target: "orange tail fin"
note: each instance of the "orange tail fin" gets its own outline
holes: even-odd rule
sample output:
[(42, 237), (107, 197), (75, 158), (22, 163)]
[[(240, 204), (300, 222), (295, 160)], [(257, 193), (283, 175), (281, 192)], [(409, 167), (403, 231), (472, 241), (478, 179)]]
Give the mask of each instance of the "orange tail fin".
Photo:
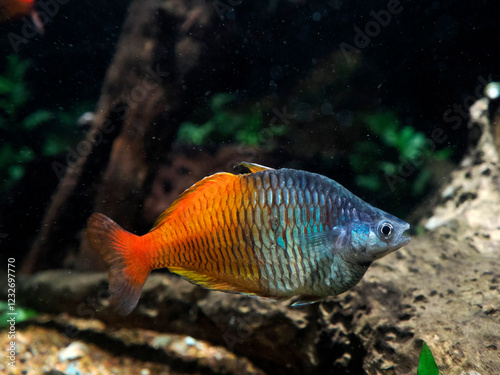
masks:
[(87, 232), (87, 236), (90, 243), (93, 248), (98, 251), (109, 266), (108, 281), (109, 279), (109, 290), (111, 294), (110, 301), (121, 315), (128, 315), (137, 305), (141, 292), (143, 286), (151, 269), (147, 255), (147, 243), (144, 238), (133, 234), (124, 230), (112, 220), (103, 214), (95, 213), (88, 219)]

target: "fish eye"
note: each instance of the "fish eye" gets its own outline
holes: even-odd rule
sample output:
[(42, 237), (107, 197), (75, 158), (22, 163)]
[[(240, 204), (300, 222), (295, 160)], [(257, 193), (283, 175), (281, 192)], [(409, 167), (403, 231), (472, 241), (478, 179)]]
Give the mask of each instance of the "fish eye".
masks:
[(388, 238), (393, 234), (393, 226), (391, 223), (387, 222), (383, 222), (379, 227), (379, 231), (382, 236), (387, 239)]

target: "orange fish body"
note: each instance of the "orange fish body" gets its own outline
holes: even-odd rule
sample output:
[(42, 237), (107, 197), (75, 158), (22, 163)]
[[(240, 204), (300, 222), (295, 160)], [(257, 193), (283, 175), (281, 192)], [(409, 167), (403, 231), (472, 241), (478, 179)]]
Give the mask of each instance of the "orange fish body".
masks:
[(34, 0), (0, 0), (0, 20), (5, 20), (22, 17), (22, 16), (30, 14), (30, 13), (34, 6)]
[(13, 20), (20, 18), (24, 16), (30, 16), (32, 22), (37, 30), (40, 34), (44, 34), (44, 26), (42, 21), (38, 13), (34, 8), (35, 0), (0, 0), (0, 22), (8, 21)]
[[(332, 180), (312, 173), (284, 169), (276, 170), (248, 163), (242, 163), (249, 173), (238, 174), (218, 173), (205, 178), (183, 193), (159, 218), (153, 229), (144, 236), (137, 236), (125, 231), (103, 214), (94, 214), (89, 218), (87, 235), (92, 246), (99, 251), (110, 266), (109, 274), (111, 301), (123, 315), (130, 313), (136, 306), (142, 287), (152, 269), (166, 268), (205, 288), (277, 299), (299, 296), (302, 301), (313, 301), (345, 291), (359, 281), (372, 261), (406, 244), (410, 239), (401, 235), (410, 225), (369, 205)], [(370, 232), (361, 220), (371, 220), (368, 214), (361, 216), (363, 207), (368, 212), (374, 211), (394, 231), (393, 237), (384, 240), (386, 247), (369, 256), (354, 251), (360, 246), (367, 251)], [(354, 219), (352, 226), (357, 234), (350, 234), (343, 223), (347, 218)], [(354, 213), (347, 213), (346, 209), (354, 209)]]

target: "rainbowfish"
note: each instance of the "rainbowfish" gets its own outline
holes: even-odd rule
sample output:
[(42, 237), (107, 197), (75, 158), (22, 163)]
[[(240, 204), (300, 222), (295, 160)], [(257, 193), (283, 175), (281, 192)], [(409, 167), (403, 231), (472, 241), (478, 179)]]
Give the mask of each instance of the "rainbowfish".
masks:
[(44, 24), (39, 14), (35, 9), (35, 0), (0, 0), (0, 24), (4, 22), (20, 18), (24, 16), (29, 15), (33, 24), (38, 32), (43, 35), (44, 33)]
[(292, 169), (273, 169), (255, 164), (242, 162), (239, 166), (240, 174), (216, 173), (201, 180), (188, 189), (166, 210), (162, 213), (149, 233), (139, 237), (124, 230), (111, 219), (100, 213), (93, 213), (88, 221), (87, 234), (90, 244), (100, 253), (109, 266), (109, 279), (110, 301), (121, 315), (129, 314), (137, 304), (145, 281), (152, 269), (165, 268), (204, 288), (281, 300), (299, 297), (294, 305), (315, 302), (347, 291), (359, 282), (372, 262), (408, 244), (411, 238), (402, 235), (411, 225), (368, 204), (331, 179), (318, 174)]

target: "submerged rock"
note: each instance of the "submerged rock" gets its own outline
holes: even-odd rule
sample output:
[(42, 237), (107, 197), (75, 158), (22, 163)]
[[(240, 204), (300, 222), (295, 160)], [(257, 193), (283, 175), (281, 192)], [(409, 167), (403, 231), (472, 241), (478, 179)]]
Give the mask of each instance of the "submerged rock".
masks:
[(78, 359), (84, 356), (88, 353), (88, 348), (86, 344), (81, 342), (75, 341), (65, 348), (59, 351), (59, 357), (60, 361), (72, 361), (76, 359)]
[[(443, 227), (438, 232), (422, 236), (397, 256), (376, 263), (360, 284), (353, 290), (323, 303), (299, 308), (243, 296), (203, 290), (179, 278), (165, 275), (153, 275), (148, 281), (138, 307), (129, 317), (122, 317), (111, 311), (104, 297), (98, 304), (95, 297), (102, 290), (93, 278), (87, 278), (88, 283), (77, 282), (81, 275), (61, 272), (42, 273), (23, 280), (20, 294), (29, 297), (36, 293), (40, 298), (22, 301), (41, 311), (53, 310), (44, 296), (50, 295), (59, 299), (58, 309), (90, 320), (79, 319), (71, 325), (59, 325), (72, 338), (87, 327), (124, 344), (123, 355), (133, 355), (132, 342), (137, 340), (136, 329), (153, 329), (159, 332), (176, 332), (189, 335), (175, 341), (166, 333), (152, 335), (149, 341), (153, 348), (164, 348), (186, 354), (176, 356), (180, 361), (193, 364), (193, 353), (206, 353), (206, 346), (198, 340), (205, 340), (247, 358), (267, 373), (295, 374), (304, 373), (386, 373), (409, 374), (415, 372), (422, 340), (427, 342), (434, 354), (438, 365), (446, 373), (459, 374), (466, 369), (487, 373), (497, 373), (499, 369), (498, 350), (500, 339), (499, 304), (500, 276), (500, 260), (477, 254), (469, 256), (463, 252), (463, 244), (453, 237), (453, 232)], [(64, 293), (58, 286), (62, 278), (71, 291), (74, 284), (79, 291)], [(87, 299), (73, 298), (87, 293)], [(100, 274), (100, 279), (103, 283), (106, 275)], [(204, 362), (194, 362), (197, 367)]]
[[(124, 356), (145, 356), (160, 349), (167, 357), (192, 369), (204, 368), (214, 372), (292, 374), (314, 373), (329, 374), (415, 374), (423, 340), (428, 344), (441, 371), (451, 375), (475, 372), (482, 374), (500, 374), (500, 222), (499, 172), (496, 145), (489, 120), (498, 116), (484, 98), (472, 107), (471, 129), (480, 129), (468, 153), (458, 169), (451, 174), (451, 182), (440, 191), (430, 218), (425, 222), (430, 230), (413, 239), (411, 243), (397, 252), (374, 263), (360, 284), (348, 292), (318, 304), (292, 308), (285, 302), (273, 302), (239, 295), (203, 290), (174, 275), (155, 273), (147, 281), (137, 308), (127, 317), (119, 316), (109, 308), (105, 274), (82, 274), (65, 271), (47, 271), (19, 279), (18, 298), (20, 304), (57, 315), (52, 318), (69, 337), (105, 346), (112, 342)], [(90, 330), (101, 339), (95, 340), (85, 334)], [(150, 349), (138, 351), (136, 345)], [(59, 320), (70, 319), (72, 324)]]
[(499, 119), (498, 113), (491, 113), (489, 98), (484, 98), (477, 101), (470, 109), (471, 119), (469, 123), (469, 132), (471, 136), (469, 150), (457, 169), (452, 172), (450, 181), (442, 187), (437, 199), (437, 204), (430, 217), (423, 222), (427, 230), (434, 230), (441, 226), (447, 226), (454, 229), (457, 237), (480, 253), (493, 255), (500, 253), (500, 187), (499, 152), (495, 139), (495, 134), (500, 134), (500, 130), (496, 123), (490, 124), (491, 118)]

